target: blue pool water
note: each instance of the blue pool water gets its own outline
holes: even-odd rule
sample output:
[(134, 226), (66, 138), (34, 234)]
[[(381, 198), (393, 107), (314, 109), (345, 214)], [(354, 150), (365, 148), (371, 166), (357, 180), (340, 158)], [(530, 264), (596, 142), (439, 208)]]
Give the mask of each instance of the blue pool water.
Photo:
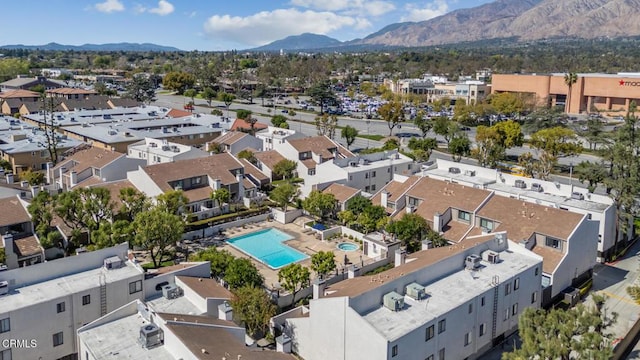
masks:
[(348, 252), (349, 251), (354, 251), (358, 249), (359, 247), (357, 244), (345, 242), (343, 243), (339, 243), (337, 246), (338, 249)]
[(308, 256), (282, 243), (293, 238), (293, 237), (277, 229), (271, 228), (231, 238), (227, 240), (229, 244), (273, 269), (278, 269), (292, 263), (308, 258)]

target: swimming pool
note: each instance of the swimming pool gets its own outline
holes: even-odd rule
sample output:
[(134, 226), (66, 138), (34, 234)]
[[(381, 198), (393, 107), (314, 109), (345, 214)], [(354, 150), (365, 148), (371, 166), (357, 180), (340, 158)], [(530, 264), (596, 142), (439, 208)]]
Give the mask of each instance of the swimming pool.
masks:
[(231, 238), (227, 240), (230, 245), (273, 269), (278, 269), (292, 263), (306, 259), (308, 256), (282, 243), (293, 238), (293, 237), (277, 229), (271, 228)]
[(339, 243), (337, 246), (338, 249), (346, 252), (353, 251), (357, 250), (359, 247), (357, 244), (346, 242), (342, 242), (344, 243)]

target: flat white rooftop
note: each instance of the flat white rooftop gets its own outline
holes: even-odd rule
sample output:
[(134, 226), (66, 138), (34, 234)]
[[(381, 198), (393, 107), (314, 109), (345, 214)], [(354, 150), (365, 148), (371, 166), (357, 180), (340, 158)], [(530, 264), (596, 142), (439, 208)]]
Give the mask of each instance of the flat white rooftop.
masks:
[(92, 355), (97, 359), (125, 359), (174, 360), (175, 358), (166, 350), (165, 345), (158, 346), (150, 349), (143, 348), (138, 342), (140, 328), (144, 325), (149, 324), (138, 312), (136, 314), (125, 317), (79, 333), (79, 337), (87, 346)]
[(588, 211), (601, 212), (607, 209), (611, 205), (587, 200), (579, 200), (568, 197), (542, 192), (538, 192), (527, 189), (522, 189), (499, 183), (494, 183), (487, 186), (487, 190), (493, 190), (507, 192), (513, 195), (525, 197), (553, 203), (563, 206), (586, 210)]
[(464, 304), (493, 288), (492, 279), (496, 275), (501, 279), (507, 279), (541, 262), (536, 258), (507, 250), (499, 253), (502, 261), (496, 264), (492, 264), (481, 261), (482, 269), (475, 271), (464, 270), (461, 265), (459, 271), (430, 284), (420, 284), (425, 286), (425, 291), (428, 295), (426, 299), (417, 301), (407, 296), (404, 297), (405, 305), (402, 310), (395, 312), (383, 306), (366, 314), (362, 314), (364, 319), (377, 329), (389, 341), (393, 341)]
[(199, 315), (204, 314), (195, 305), (184, 296), (181, 296), (175, 299), (167, 299), (161, 296), (151, 300), (147, 300), (146, 303), (157, 312), (163, 313), (167, 313), (189, 315)]
[[(107, 284), (130, 278), (135, 279), (142, 279), (143, 271), (127, 261), (126, 265), (118, 269), (107, 270), (102, 267), (26, 286), (18, 288), (12, 288), (7, 295), (0, 297), (0, 312), (10, 312), (22, 308), (28, 307), (34, 304), (45, 302), (98, 287), (100, 286), (100, 277), (103, 273)], [(26, 267), (24, 271), (30, 271)]]

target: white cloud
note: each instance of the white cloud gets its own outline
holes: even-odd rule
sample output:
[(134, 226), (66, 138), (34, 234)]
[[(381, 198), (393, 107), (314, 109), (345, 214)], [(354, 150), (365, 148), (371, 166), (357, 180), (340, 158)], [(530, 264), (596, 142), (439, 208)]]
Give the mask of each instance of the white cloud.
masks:
[(190, 18), (192, 18), (196, 16), (197, 15), (197, 11), (193, 11), (189, 13), (184, 13)]
[(174, 6), (169, 2), (165, 0), (160, 0), (157, 7), (149, 9), (148, 12), (163, 16), (170, 14), (175, 11), (174, 10)]
[(434, 1), (421, 6), (416, 4), (407, 4), (405, 8), (408, 12), (407, 15), (401, 18), (401, 21), (423, 21), (431, 19), (445, 14), (449, 11), (449, 7), (445, 0), (434, 0)]
[(122, 2), (118, 0), (107, 0), (103, 2), (95, 4), (95, 9), (101, 12), (108, 13), (123, 11), (125, 8)]
[(204, 24), (204, 32), (208, 37), (242, 44), (261, 45), (292, 35), (297, 35), (308, 32), (318, 34), (326, 34), (344, 27), (355, 27), (361, 29), (372, 25), (365, 19), (339, 15), (331, 12), (301, 11), (297, 9), (279, 9), (272, 11), (264, 11), (245, 17), (225, 15), (213, 15)]
[(345, 15), (376, 16), (379, 16), (389, 12), (395, 9), (395, 5), (391, 1), (377, 0), (370, 1), (364, 0), (290, 0), (292, 5), (316, 10), (325, 11), (341, 12)]

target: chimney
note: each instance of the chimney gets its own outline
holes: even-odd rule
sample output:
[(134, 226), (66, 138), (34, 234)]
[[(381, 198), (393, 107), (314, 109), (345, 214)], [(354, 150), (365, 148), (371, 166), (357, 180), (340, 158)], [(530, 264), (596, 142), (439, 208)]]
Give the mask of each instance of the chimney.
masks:
[(442, 218), (441, 220), (442, 214), (439, 213), (441, 212), (437, 212), (434, 214), (433, 221), (433, 230), (439, 233), (442, 231)]
[(395, 251), (395, 261), (394, 266), (397, 267), (405, 263), (406, 257), (406, 250), (404, 249), (399, 249)]
[(51, 162), (47, 162), (46, 165), (46, 178), (47, 184), (51, 184), (53, 181), (54, 176), (53, 171), (53, 163)]
[(222, 304), (218, 305), (218, 317), (221, 321), (222, 320), (232, 321), (233, 315), (233, 310), (229, 302), (225, 300)]
[(10, 234), (6, 234), (2, 236), (2, 241), (5, 251), (5, 262), (8, 268), (11, 269), (18, 268), (18, 258), (14, 251), (14, 247), (13, 236)]
[(324, 297), (324, 293), (326, 285), (326, 284), (325, 280), (318, 278), (316, 278), (313, 282), (312, 288), (313, 292), (313, 300), (318, 299)]
[(291, 353), (292, 349), (292, 343), (290, 338), (286, 334), (282, 334), (282, 335), (276, 338), (276, 351), (278, 352), (287, 353)]
[(421, 243), (421, 250), (427, 250), (433, 248), (433, 245), (431, 241), (429, 240), (423, 240)]
[(388, 194), (389, 194), (386, 190), (382, 190), (381, 193), (381, 206), (385, 208), (387, 208), (388, 202)]
[(238, 182), (238, 196), (237, 194), (238, 200), (242, 200), (244, 197), (244, 186), (243, 179), (244, 181), (244, 176), (241, 171), (242, 170), (238, 170), (236, 173), (236, 179)]
[(219, 190), (221, 187), (221, 180), (219, 179), (214, 179), (213, 182), (213, 189), (215, 190)]
[(70, 183), (69, 187), (75, 187), (73, 186), (77, 185), (77, 172), (75, 171), (71, 171), (70, 174)]
[(6, 177), (7, 184), (13, 184), (14, 180), (14, 176), (13, 173), (8, 173), (7, 172)]
[(359, 268), (354, 265), (350, 265), (348, 268), (347, 273), (348, 271), (348, 278), (351, 279), (356, 277), (359, 276), (360, 272), (360, 268)]
[(407, 205), (405, 208), (406, 213), (409, 214), (413, 213), (415, 209), (414, 210), (414, 206), (411, 205)]
[(31, 189), (32, 197), (35, 198), (38, 194), (40, 191), (41, 190), (39, 186), (32, 186)]
[(59, 167), (59, 184), (60, 188), (64, 188), (63, 175), (66, 171), (66, 169), (65, 167), (61, 167), (60, 169)]

